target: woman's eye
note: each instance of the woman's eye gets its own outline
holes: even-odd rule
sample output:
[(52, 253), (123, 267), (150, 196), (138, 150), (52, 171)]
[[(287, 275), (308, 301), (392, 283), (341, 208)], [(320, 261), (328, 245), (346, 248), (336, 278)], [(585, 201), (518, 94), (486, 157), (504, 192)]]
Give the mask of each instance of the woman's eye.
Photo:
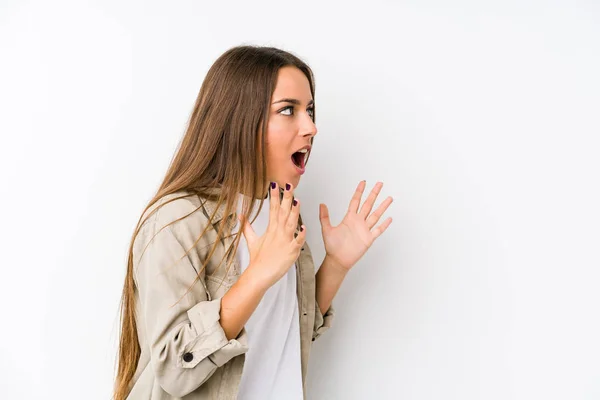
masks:
[[(279, 111), (279, 113), (283, 115), (290, 116), (294, 115), (294, 107), (292, 106), (288, 106)], [(314, 108), (310, 108), (306, 110), (311, 118), (314, 116)]]
[[(280, 113), (283, 115), (293, 115), (293, 109), (292, 105), (281, 110)], [(290, 111), (289, 112), (289, 113), (286, 112)]]

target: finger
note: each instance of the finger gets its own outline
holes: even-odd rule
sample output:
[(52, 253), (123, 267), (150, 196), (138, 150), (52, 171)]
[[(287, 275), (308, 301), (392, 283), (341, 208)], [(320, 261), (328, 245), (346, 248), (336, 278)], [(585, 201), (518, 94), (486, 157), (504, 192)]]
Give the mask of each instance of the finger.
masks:
[(366, 185), (366, 181), (364, 180), (359, 183), (355, 192), (351, 199), (350, 204), (348, 210), (350, 212), (357, 213), (358, 209), (364, 189)]
[(279, 220), (282, 224), (286, 224), (291, 210), (290, 210), (293, 198), (293, 191), (294, 189), (292, 185), (288, 183), (286, 183), (279, 211)]
[(366, 220), (367, 226), (369, 230), (373, 228), (377, 223), (389, 206), (393, 201), (393, 199), (390, 195), (390, 197), (386, 198), (380, 205)]
[(323, 231), (327, 230), (331, 228), (331, 226), (328, 209), (326, 205), (327, 204), (321, 203), (319, 209), (319, 215), (320, 221), (322, 228)]
[(371, 211), (376, 199), (381, 191), (383, 184), (382, 182), (377, 182), (376, 184), (363, 204), (359, 213), (365, 220)]
[(289, 232), (293, 232), (297, 229), (299, 217), (300, 204), (298, 198), (293, 198), (292, 203), (291, 210), (287, 220), (286, 227)]
[(388, 217), (385, 221), (372, 231), (372, 235), (374, 241), (376, 239), (388, 228), (392, 221), (392, 217)]
[(271, 182), (270, 189), (270, 196), (269, 203), (270, 201), (269, 220), (269, 224), (268, 228), (272, 228), (276, 227), (278, 219), (278, 215), (280, 206), (279, 195), (279, 190), (278, 186), (276, 182)]
[(303, 225), (300, 227), (300, 231), (294, 240), (296, 241), (296, 242), (300, 247), (304, 245), (306, 237), (306, 229), (305, 225)]

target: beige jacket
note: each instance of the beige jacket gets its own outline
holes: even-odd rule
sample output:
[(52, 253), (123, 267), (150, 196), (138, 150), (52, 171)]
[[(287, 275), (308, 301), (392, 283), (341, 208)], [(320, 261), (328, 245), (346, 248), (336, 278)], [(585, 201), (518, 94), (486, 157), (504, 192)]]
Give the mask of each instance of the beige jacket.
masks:
[[(248, 346), (245, 328), (236, 339), (228, 340), (219, 322), (221, 298), (236, 281), (241, 273), (240, 264), (235, 260), (226, 274), (225, 262), (220, 262), (233, 238), (222, 239), (197, 283), (192, 285), (217, 236), (215, 229), (208, 230), (199, 243), (195, 244), (216, 207), (215, 203), (193, 195), (166, 203), (144, 223), (134, 243), (134, 273), (136, 285), (136, 318), (141, 354), (128, 399), (160, 400), (173, 399), (236, 399)], [(322, 316), (315, 297), (315, 268), (310, 249), (306, 242), (297, 261), (297, 294), (299, 306), (302, 380), (305, 384), (311, 343), (331, 326), (334, 312), (332, 307)], [(171, 199), (183, 196), (190, 193), (181, 192), (163, 198), (149, 211)], [(220, 207), (213, 222), (214, 228), (224, 216), (224, 206)], [(229, 217), (229, 224), (236, 224), (235, 210)], [(161, 228), (180, 218), (184, 219), (161, 230)]]

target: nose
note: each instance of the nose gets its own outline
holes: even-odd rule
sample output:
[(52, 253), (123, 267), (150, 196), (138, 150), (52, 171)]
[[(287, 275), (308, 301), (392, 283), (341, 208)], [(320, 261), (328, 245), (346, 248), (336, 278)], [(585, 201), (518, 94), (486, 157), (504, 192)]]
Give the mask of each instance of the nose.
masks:
[(314, 137), (317, 133), (318, 131), (316, 126), (311, 116), (306, 112), (307, 113), (303, 113), (303, 116), (299, 132), (301, 136), (305, 136)]

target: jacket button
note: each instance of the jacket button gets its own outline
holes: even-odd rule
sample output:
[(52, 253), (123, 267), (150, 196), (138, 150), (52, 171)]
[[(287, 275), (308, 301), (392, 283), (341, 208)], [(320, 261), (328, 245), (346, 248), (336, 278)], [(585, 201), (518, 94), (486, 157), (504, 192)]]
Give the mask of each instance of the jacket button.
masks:
[(193, 359), (193, 354), (188, 352), (183, 355), (183, 360), (186, 362), (191, 362)]

